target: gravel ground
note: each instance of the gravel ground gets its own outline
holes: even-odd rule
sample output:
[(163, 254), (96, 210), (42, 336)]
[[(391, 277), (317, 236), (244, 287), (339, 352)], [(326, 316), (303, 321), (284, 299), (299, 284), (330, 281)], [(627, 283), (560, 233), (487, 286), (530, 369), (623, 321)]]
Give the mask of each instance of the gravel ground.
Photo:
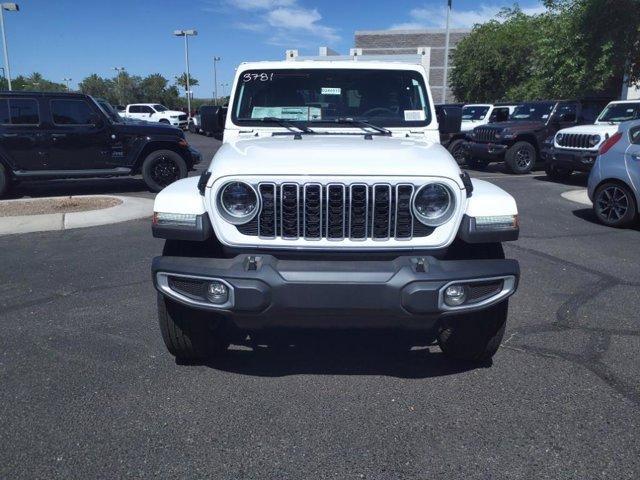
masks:
[(36, 199), (4, 201), (0, 201), (0, 217), (62, 213), (68, 213), (104, 209), (119, 205), (123, 202), (116, 198), (101, 197), (95, 198), (59, 197), (58, 198)]

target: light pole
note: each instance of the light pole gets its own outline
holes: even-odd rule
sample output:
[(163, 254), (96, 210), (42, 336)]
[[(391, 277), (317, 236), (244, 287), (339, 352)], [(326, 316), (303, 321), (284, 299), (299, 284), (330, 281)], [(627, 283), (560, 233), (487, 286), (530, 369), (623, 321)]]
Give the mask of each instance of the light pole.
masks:
[(64, 78), (63, 81), (64, 81), (66, 85), (67, 91), (70, 91), (69, 82), (73, 81), (72, 80), (71, 78)]
[(9, 62), (7, 43), (4, 25), (4, 10), (11, 11), (19, 12), (19, 6), (15, 3), (2, 3), (0, 7), (0, 27), (2, 31), (3, 42), (4, 56), (6, 72), (6, 76), (8, 84), (8, 90), (12, 91), (11, 76)]
[(117, 78), (118, 92), (119, 100), (121, 104), (123, 103), (122, 92), (120, 80), (121, 72), (125, 71), (125, 67), (120, 66), (122, 67), (113, 67), (113, 68), (117, 73)]
[(443, 82), (442, 103), (446, 103), (446, 97), (448, 82), (448, 71), (449, 49), (449, 41), (450, 37), (449, 26), (450, 15), (452, 7), (452, 0), (448, 0), (446, 20), (445, 46), (444, 67)]
[(187, 104), (188, 116), (191, 117), (191, 105), (190, 78), (189, 60), (188, 47), (188, 36), (197, 36), (197, 32), (194, 28), (189, 30), (175, 30), (173, 35), (180, 37), (180, 36), (184, 37), (185, 45), (185, 51), (186, 73), (186, 88)]
[(218, 61), (221, 61), (221, 57), (218, 57), (214, 56), (213, 58), (214, 74), (214, 104), (217, 105), (218, 103), (217, 78), (217, 70), (216, 66)]

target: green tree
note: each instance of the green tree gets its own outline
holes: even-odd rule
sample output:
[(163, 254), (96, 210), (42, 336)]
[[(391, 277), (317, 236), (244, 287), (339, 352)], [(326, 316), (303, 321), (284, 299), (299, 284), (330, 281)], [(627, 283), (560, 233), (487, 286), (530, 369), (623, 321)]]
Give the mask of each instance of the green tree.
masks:
[[(188, 74), (184, 73), (178, 77), (175, 77), (175, 84), (183, 88), (184, 89), (186, 89), (186, 83), (187, 75)], [(190, 75), (189, 76), (189, 81), (190, 87), (196, 86), (199, 85), (199, 81), (195, 78)]]
[(171, 107), (176, 106), (179, 93), (176, 87), (169, 84), (169, 80), (160, 74), (156, 73), (145, 77), (140, 83), (141, 101), (150, 102), (158, 102)]
[(113, 80), (101, 77), (96, 74), (92, 74), (82, 80), (78, 85), (80, 92), (96, 97), (103, 98), (112, 103), (118, 103), (117, 93), (115, 85)]
[(523, 100), (541, 98), (563, 98), (602, 95), (618, 98), (624, 80), (637, 84), (640, 80), (640, 0), (545, 0), (548, 11), (540, 15), (526, 16), (517, 8), (502, 11), (501, 18), (474, 27), (471, 34), (460, 42), (452, 55), (451, 85), (455, 95), (462, 101)]
[[(501, 99), (509, 99), (511, 94), (510, 89), (529, 80), (535, 73), (531, 60), (535, 53), (542, 33), (550, 28), (551, 18), (549, 14), (529, 16), (517, 8), (510, 10), (503, 10), (499, 18), (474, 27), (470, 35), (463, 39), (452, 54), (452, 70), (450, 80), (451, 87), (457, 99), (463, 102), (489, 102)], [(530, 98), (532, 95), (526, 95), (522, 99)]]

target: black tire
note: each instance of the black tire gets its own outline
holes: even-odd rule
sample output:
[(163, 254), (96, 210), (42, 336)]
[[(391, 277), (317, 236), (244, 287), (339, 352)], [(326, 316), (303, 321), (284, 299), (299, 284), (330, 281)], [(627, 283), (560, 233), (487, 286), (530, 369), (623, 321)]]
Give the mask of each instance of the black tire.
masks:
[(169, 120), (165, 119), (161, 119), (160, 118), (159, 123), (168, 124), (170, 123)]
[(535, 147), (527, 141), (518, 141), (506, 151), (505, 162), (508, 168), (512, 173), (519, 174), (524, 174), (530, 172), (537, 162), (537, 153)]
[(449, 144), (448, 149), (451, 154), (458, 164), (459, 166), (463, 166), (467, 160), (467, 153), (464, 147), (465, 139), (457, 139)]
[(624, 184), (616, 182), (605, 182), (597, 188), (594, 197), (593, 209), (596, 216), (601, 223), (610, 227), (621, 228), (627, 227), (634, 223), (637, 217), (638, 209), (633, 192)]
[(148, 188), (153, 192), (158, 192), (175, 181), (186, 177), (188, 172), (185, 160), (178, 154), (170, 150), (157, 150), (150, 153), (143, 162), (141, 170), (143, 178)]
[(438, 335), (438, 344), (445, 355), (452, 359), (475, 362), (485, 362), (491, 359), (498, 349), (504, 335), (508, 311), (508, 299), (496, 305), (481, 311), (457, 316), (447, 317), (443, 320)]
[(563, 168), (551, 163), (547, 162), (545, 166), (545, 172), (547, 176), (551, 179), (555, 181), (563, 181), (568, 179), (572, 174), (573, 170), (569, 168)]
[(225, 318), (217, 314), (205, 312), (185, 307), (169, 299), (158, 293), (158, 316), (161, 333), (166, 347), (170, 353), (180, 361), (187, 362), (193, 362), (202, 361), (225, 353), (229, 344)]
[(7, 194), (10, 186), (10, 179), (7, 171), (4, 165), (0, 163), (0, 199)]
[(195, 125), (191, 122), (188, 125), (188, 130), (189, 132), (195, 134), (196, 132), (197, 134)]

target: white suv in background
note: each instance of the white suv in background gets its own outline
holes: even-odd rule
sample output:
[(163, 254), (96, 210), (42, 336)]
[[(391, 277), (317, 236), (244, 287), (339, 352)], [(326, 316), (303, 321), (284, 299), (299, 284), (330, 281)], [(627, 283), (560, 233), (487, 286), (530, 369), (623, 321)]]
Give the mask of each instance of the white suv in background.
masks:
[(471, 132), (476, 126), (496, 122), (507, 121), (517, 106), (513, 104), (469, 104), (463, 106), (462, 115), (461, 132)]
[(125, 110), (121, 115), (125, 117), (153, 122), (158, 122), (168, 124), (182, 128), (186, 128), (188, 121), (188, 115), (181, 111), (171, 110), (160, 104), (146, 103), (128, 104)]
[(640, 119), (640, 100), (627, 101), (612, 101), (606, 106), (597, 118), (594, 124), (576, 126), (559, 130), (553, 140), (553, 146), (547, 155), (546, 172), (548, 176), (556, 180), (565, 179), (575, 171), (590, 172), (593, 166), (601, 146), (609, 137), (617, 132), (620, 123)]

